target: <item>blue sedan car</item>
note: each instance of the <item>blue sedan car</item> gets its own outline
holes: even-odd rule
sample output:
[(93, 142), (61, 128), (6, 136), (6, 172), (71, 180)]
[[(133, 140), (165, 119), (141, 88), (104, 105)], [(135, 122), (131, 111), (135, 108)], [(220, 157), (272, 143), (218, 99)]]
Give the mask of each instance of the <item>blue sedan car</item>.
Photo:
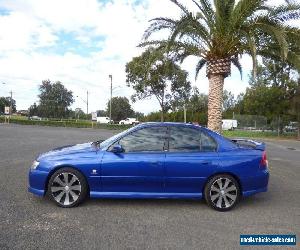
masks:
[(241, 196), (247, 196), (266, 191), (269, 177), (265, 148), (265, 144), (253, 141), (238, 139), (230, 140), (210, 130), (196, 125), (181, 123), (144, 123), (129, 129), (106, 140), (69, 146), (61, 147), (40, 155), (32, 164), (29, 174), (29, 191), (40, 196), (48, 195), (59, 207), (74, 207), (88, 197), (99, 198), (204, 198), (210, 207), (220, 211), (227, 211), (234, 207)]

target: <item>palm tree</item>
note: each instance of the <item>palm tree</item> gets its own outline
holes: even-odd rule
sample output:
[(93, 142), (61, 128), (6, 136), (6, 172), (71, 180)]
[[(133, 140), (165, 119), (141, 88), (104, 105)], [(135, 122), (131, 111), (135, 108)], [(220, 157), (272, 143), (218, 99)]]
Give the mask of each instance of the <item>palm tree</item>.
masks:
[[(150, 20), (151, 24), (145, 32), (141, 46), (154, 46), (174, 53), (174, 58), (182, 62), (185, 58), (192, 55), (198, 57), (199, 61), (196, 66), (196, 79), (201, 68), (206, 64), (206, 72), (209, 82), (208, 115), (208, 127), (213, 130), (219, 132), (221, 131), (222, 108), (222, 102), (224, 79), (230, 75), (231, 71), (231, 63), (237, 67), (242, 75), (242, 69), (239, 59), (244, 54), (248, 54), (252, 57), (254, 77), (256, 73), (257, 56), (260, 56), (277, 60), (284, 60), (298, 69), (300, 69), (299, 49), (295, 50), (290, 48), (300, 48), (300, 33), (299, 29), (288, 25), (286, 21), (299, 19), (300, 15), (300, 5), (288, 2), (285, 4), (275, 7), (267, 5), (265, 0), (214, 0), (212, 4), (210, 0), (191, 0), (195, 5), (195, 10), (193, 13), (176, 0), (169, 0), (180, 8), (182, 13), (179, 19), (174, 19), (165, 17), (161, 17)], [(152, 34), (165, 29), (169, 30), (170, 34), (166, 40), (151, 40), (149, 39)]]

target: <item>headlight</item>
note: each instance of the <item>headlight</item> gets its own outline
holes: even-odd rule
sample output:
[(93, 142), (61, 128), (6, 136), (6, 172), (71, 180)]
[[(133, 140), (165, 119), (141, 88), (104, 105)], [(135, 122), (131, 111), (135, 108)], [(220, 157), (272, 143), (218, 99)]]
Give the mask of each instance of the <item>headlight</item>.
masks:
[(39, 163), (39, 162), (35, 160), (32, 164), (31, 167), (32, 170), (36, 169), (38, 167)]

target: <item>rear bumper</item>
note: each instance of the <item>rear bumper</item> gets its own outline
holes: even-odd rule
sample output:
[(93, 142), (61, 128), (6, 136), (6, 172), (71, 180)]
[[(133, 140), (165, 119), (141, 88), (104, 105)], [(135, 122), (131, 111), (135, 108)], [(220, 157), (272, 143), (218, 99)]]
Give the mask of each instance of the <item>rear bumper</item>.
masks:
[(29, 182), (28, 191), (34, 194), (39, 196), (43, 196), (45, 195), (45, 191), (48, 174), (48, 172), (41, 171), (37, 170), (30, 170), (28, 178)]
[(29, 186), (28, 188), (28, 192), (30, 192), (38, 196), (44, 196), (45, 191), (43, 190), (36, 189)]
[(268, 189), (269, 176), (269, 172), (267, 169), (258, 173), (257, 175), (249, 177), (250, 176), (245, 176), (241, 178), (242, 190), (242, 195), (246, 197), (254, 194), (262, 192), (266, 192)]

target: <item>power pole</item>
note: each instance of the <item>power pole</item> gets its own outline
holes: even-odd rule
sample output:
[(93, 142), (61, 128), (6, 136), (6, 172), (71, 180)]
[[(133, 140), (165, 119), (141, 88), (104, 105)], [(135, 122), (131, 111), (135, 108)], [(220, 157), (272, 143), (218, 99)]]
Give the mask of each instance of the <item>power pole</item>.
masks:
[(110, 102), (110, 122), (111, 124), (111, 120), (112, 116), (111, 117), (112, 113), (112, 75), (109, 75), (109, 77), (111, 81), (111, 86), (110, 91), (111, 89), (110, 93), (111, 91)]
[(88, 94), (89, 94), (87, 90), (87, 103), (86, 101), (87, 107), (87, 116), (88, 114)]
[(12, 105), (13, 107), (12, 102), (13, 102), (12, 95), (12, 91), (10, 91), (10, 95), (11, 99), (10, 104), (10, 117), (12, 114)]
[(185, 124), (187, 120), (186, 117), (186, 105), (184, 103), (184, 122)]

